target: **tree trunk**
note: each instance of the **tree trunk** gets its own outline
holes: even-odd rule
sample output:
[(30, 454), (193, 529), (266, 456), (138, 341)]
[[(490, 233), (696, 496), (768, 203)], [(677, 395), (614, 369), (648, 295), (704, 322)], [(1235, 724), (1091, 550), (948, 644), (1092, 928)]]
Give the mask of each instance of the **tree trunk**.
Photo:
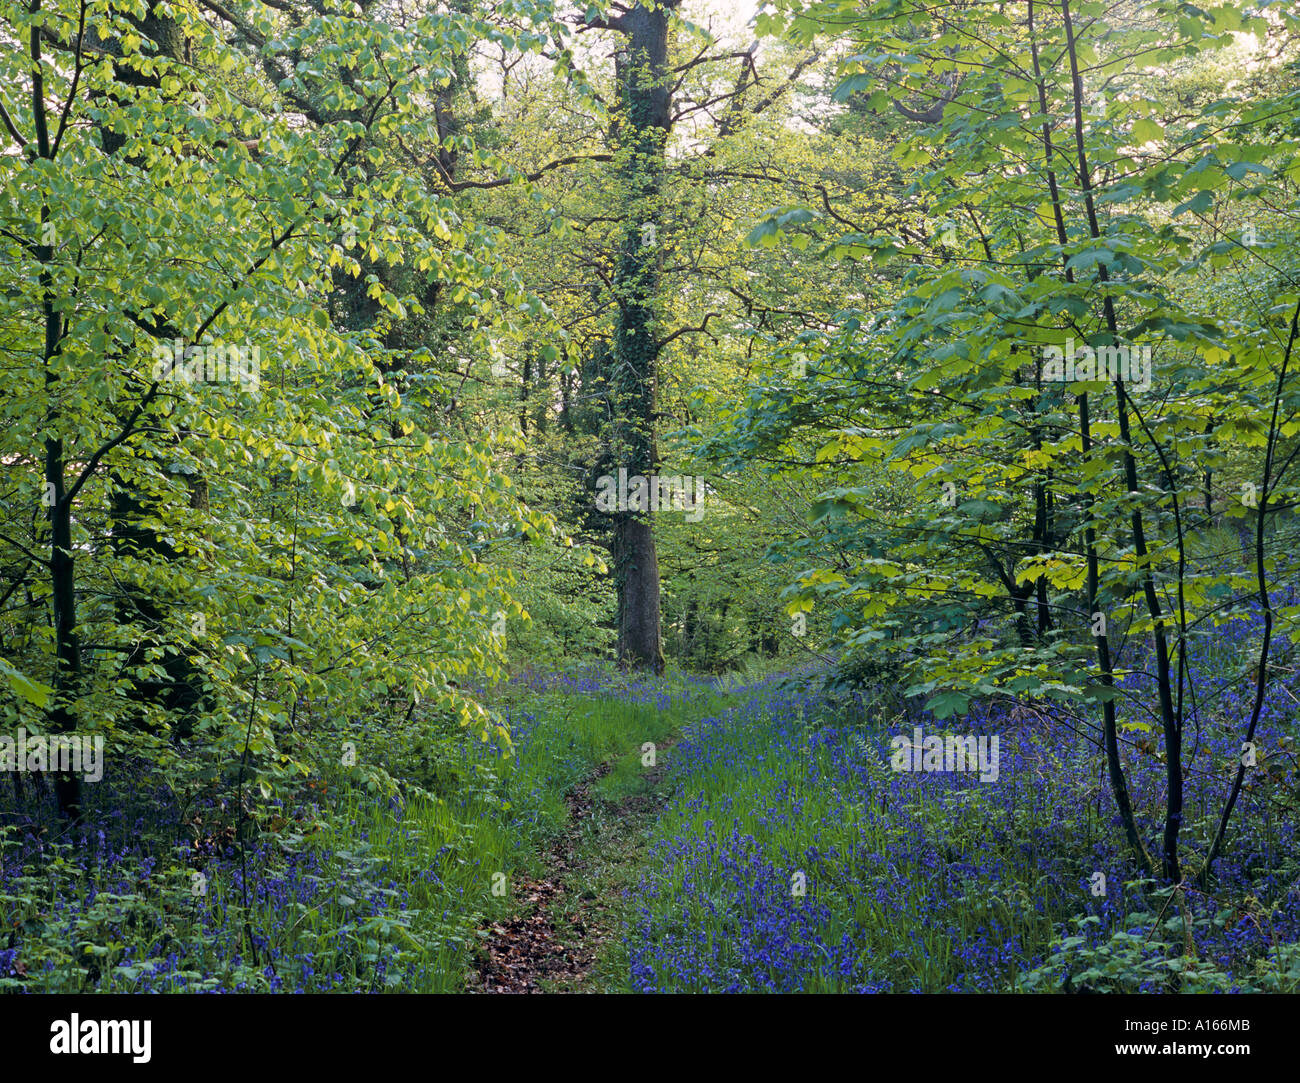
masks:
[[(1104, 752), (1114, 801), (1129, 846), (1144, 875), (1151, 872), (1151, 860), (1138, 831), (1119, 749), (1113, 663), (1108, 636), (1104, 632), (1094, 636), (1100, 681), (1104, 691), (1102, 702)], [(1064, 249), (1068, 239), (1063, 214), (1063, 201), (1056, 177), (1049, 108), (1034, 30), (1034, 4), (1031, 0), (1028, 9), (1029, 38), (1040, 111), (1043, 117), (1042, 138), (1046, 171), (1058, 244)], [(1093, 514), (1093, 497), (1085, 491), (1083, 499), (1084, 540), (1087, 563), (1087, 620), (1097, 611), (1100, 582), (1100, 565)], [(1081, 450), (1085, 458), (1092, 452), (1092, 443), (1089, 396), (1084, 391), (1077, 399)], [(1080, 83), (1074, 79), (1072, 86), (1077, 118), (1082, 96)], [(1063, 274), (1068, 283), (1075, 284), (1073, 271), (1063, 254)]]
[[(1177, 884), (1182, 880), (1179, 839), (1183, 813), (1182, 718), (1181, 706), (1175, 708), (1171, 662), (1165, 619), (1148, 557), (1144, 520), (1140, 504), (1134, 502), (1129, 515), (1136, 566), (1141, 569), (1142, 588), (1152, 623), (1152, 636), (1156, 657), (1156, 683), (1165, 745), (1167, 790), (1161, 859), (1162, 873), (1167, 881)], [(1060, 0), (1073, 90), (1075, 140), (1079, 182), (1091, 237), (1095, 240), (1101, 237), (1085, 143), (1082, 114), (1083, 89), (1069, 0)], [(1114, 381), (1126, 491), (1131, 494), (1140, 492), (1129, 417), (1128, 396), (1122, 378)], [(1097, 263), (1097, 280), (1102, 289), (1102, 305), (1107, 330), (1114, 344), (1121, 342), (1113, 298), (1108, 291), (1109, 274), (1106, 263)], [(1175, 516), (1178, 512), (1173, 478), (1167, 478), (1173, 495)]]
[[(666, 139), (670, 125), (671, 94), (667, 66), (669, 16), (675, 2), (648, 8), (637, 4), (611, 24), (625, 34), (628, 42), (616, 60), (621, 105), (614, 126), (615, 163), (630, 211), (624, 221), (615, 278), (618, 312), (609, 385), (612, 418), (607, 460), (613, 468), (626, 467), (629, 476), (655, 477), (658, 464), (655, 436), (658, 342), (654, 319), (660, 269), (658, 234)], [(661, 648), (659, 572), (650, 510), (618, 509), (611, 549), (618, 600), (618, 653), (620, 666), (662, 673), (665, 664)]]

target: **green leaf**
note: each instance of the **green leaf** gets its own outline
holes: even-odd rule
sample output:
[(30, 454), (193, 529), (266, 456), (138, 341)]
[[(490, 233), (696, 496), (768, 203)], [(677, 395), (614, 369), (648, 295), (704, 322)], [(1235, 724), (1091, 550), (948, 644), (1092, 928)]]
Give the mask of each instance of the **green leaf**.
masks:
[(0, 672), (5, 678), (11, 691), (27, 702), (41, 708), (46, 708), (54, 688), (26, 676), (4, 659), (0, 657)]

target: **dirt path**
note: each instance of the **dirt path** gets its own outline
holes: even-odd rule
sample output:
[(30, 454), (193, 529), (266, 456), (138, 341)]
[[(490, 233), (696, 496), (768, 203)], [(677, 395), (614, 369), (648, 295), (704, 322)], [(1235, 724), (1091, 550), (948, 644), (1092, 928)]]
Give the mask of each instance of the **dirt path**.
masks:
[(661, 787), (665, 769), (662, 764), (643, 773), (635, 791), (612, 802), (594, 794), (593, 789), (611, 770), (606, 764), (566, 796), (570, 812), (570, 824), (550, 849), (545, 878), (520, 880), (514, 892), (524, 911), (508, 921), (489, 924), (476, 971), (470, 975), (466, 988), (471, 992), (506, 993), (613, 991), (626, 981), (621, 932), (625, 893), (639, 881), (642, 865), (639, 859), (665, 797)]

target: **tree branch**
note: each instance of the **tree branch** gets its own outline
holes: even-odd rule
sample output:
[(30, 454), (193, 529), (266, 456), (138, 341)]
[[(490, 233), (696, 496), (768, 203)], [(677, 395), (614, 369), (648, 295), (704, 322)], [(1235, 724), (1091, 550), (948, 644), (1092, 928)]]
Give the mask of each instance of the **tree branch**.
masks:
[[(719, 313), (711, 312), (704, 317), (700, 327), (684, 327), (679, 329), (660, 341), (658, 345), (661, 350), (678, 337), (685, 334), (698, 333), (708, 334), (707, 329), (707, 322), (713, 318), (721, 318)], [(717, 341), (714, 336), (708, 335), (712, 340)]]
[(535, 182), (547, 173), (562, 167), (590, 161), (611, 161), (613, 156), (604, 152), (586, 155), (571, 155), (551, 162), (529, 173), (495, 178), (489, 181), (453, 181), (436, 160), (431, 160), (442, 175), (444, 183), (454, 192), (470, 189), (492, 189), (508, 185), (517, 181)]

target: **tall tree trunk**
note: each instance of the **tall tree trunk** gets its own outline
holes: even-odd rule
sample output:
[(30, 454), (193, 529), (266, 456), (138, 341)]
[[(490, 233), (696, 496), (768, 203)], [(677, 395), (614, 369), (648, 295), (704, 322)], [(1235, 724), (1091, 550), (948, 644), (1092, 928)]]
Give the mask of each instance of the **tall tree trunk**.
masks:
[[(54, 247), (46, 242), (44, 226), (52, 219), (49, 206), (41, 207), (41, 240), (35, 251), (43, 267), (39, 277), (39, 296), (44, 333), (43, 346), (44, 385), (48, 402), (44, 448), (44, 499), (50, 530), (49, 570), (55, 647), (53, 692), (48, 711), (50, 726), (55, 733), (66, 733), (76, 728), (76, 701), (81, 689), (82, 661), (77, 609), (74, 548), (72, 538), (72, 494), (67, 491), (64, 441), (58, 433), (57, 385), (60, 379), (54, 368), (68, 327), (56, 301), (54, 276), (47, 268), (53, 263)], [(55, 156), (55, 146), (50, 137), (42, 69), (39, 28), (33, 27), (29, 41), (32, 76), (31, 98), (38, 157), (51, 163)], [(59, 811), (75, 820), (81, 814), (82, 782), (75, 774), (59, 772), (54, 778)]]
[[(654, 319), (660, 271), (658, 238), (666, 140), (670, 126), (671, 93), (667, 65), (669, 18), (677, 0), (650, 8), (637, 4), (610, 24), (624, 33), (628, 41), (616, 60), (620, 99), (614, 130), (615, 165), (630, 209), (623, 224), (615, 281), (618, 312), (609, 383), (612, 417), (607, 459), (615, 467), (626, 467), (629, 476), (655, 477), (658, 462), (655, 438), (658, 342)], [(662, 673), (664, 666), (660, 630), (660, 579), (650, 509), (618, 509), (611, 549), (617, 593), (618, 656), (621, 666)]]
[[(1102, 630), (1094, 639), (1100, 682), (1104, 690), (1102, 702), (1104, 752), (1114, 801), (1129, 846), (1143, 873), (1150, 874), (1151, 860), (1137, 827), (1119, 748), (1113, 662), (1108, 635)], [(1028, 9), (1028, 31), (1040, 112), (1043, 117), (1042, 138), (1046, 171), (1058, 244), (1064, 249), (1069, 241), (1063, 215), (1062, 198), (1057, 179), (1049, 108), (1034, 30), (1034, 4), (1031, 0)], [(1087, 565), (1088, 620), (1097, 612), (1100, 578), (1100, 565), (1097, 547), (1092, 495), (1085, 491), (1083, 499), (1084, 536)], [(1088, 396), (1084, 391), (1077, 399), (1081, 451), (1086, 459), (1091, 453), (1093, 444)], [(1074, 273), (1062, 253), (1064, 277), (1068, 283), (1075, 284)], [(1076, 103), (1082, 98), (1077, 80), (1072, 86)]]
[[(1174, 704), (1173, 681), (1166, 623), (1151, 569), (1141, 506), (1134, 500), (1130, 513), (1130, 527), (1137, 566), (1141, 569), (1141, 583), (1151, 621), (1156, 658), (1156, 684), (1165, 745), (1167, 792), (1161, 859), (1162, 872), (1166, 880), (1177, 885), (1182, 879), (1179, 851), (1179, 836), (1183, 817), (1182, 710)], [(1082, 113), (1084, 92), (1072, 22), (1069, 0), (1060, 0), (1072, 83), (1075, 138), (1079, 180), (1091, 238), (1099, 239), (1101, 234), (1085, 145)], [(1115, 387), (1126, 491), (1131, 494), (1140, 492), (1130, 426), (1129, 398), (1123, 380), (1116, 378)], [(1118, 324), (1112, 295), (1108, 291), (1109, 274), (1106, 263), (1097, 263), (1097, 277), (1103, 291), (1102, 302), (1107, 331), (1113, 344), (1119, 345)], [(1171, 492), (1177, 514), (1177, 493)]]

